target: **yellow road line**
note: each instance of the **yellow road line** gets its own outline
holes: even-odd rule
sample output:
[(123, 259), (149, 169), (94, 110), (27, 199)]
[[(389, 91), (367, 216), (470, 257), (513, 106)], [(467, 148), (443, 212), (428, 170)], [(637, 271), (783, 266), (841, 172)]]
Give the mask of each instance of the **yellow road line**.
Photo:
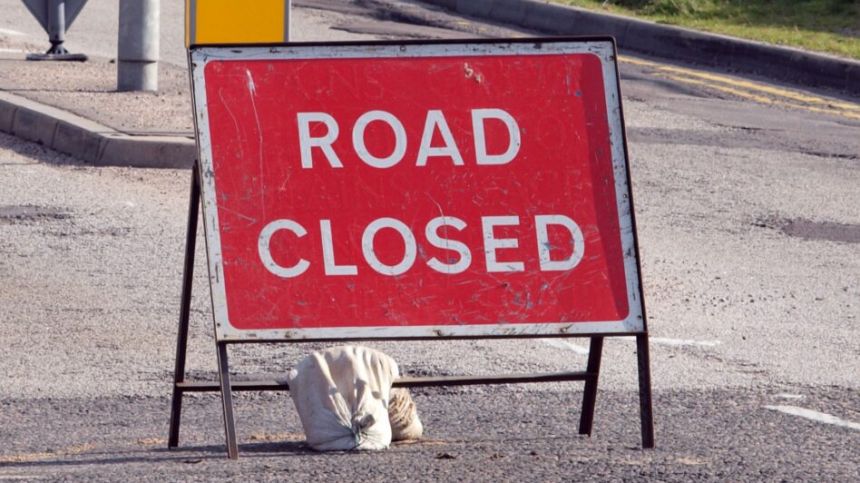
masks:
[(702, 79), (725, 83), (730, 83), (734, 85), (790, 99), (812, 104), (818, 104), (846, 110), (852, 110), (860, 112), (860, 105), (820, 97), (812, 96), (793, 91), (737, 79), (730, 79), (720, 76), (703, 72), (697, 72), (668, 66), (661, 69), (666, 72), (681, 73)]
[(675, 81), (687, 84), (702, 86), (730, 94), (764, 104), (801, 109), (812, 112), (830, 114), (842, 116), (847, 118), (860, 120), (860, 113), (846, 112), (823, 108), (798, 104), (793, 103), (754, 94), (741, 90), (729, 87), (714, 84), (699, 80), (689, 79), (676, 76), (667, 75), (667, 77)]
[(750, 93), (739, 89), (713, 84), (705, 81), (685, 78), (671, 75), (667, 75), (666, 77), (675, 81), (687, 84), (701, 86), (710, 87), (716, 90), (734, 95), (766, 104), (773, 104), (774, 100), (771, 98)]
[[(860, 104), (835, 100), (828, 98), (810, 95), (791, 90), (776, 87), (763, 84), (695, 70), (666, 65), (626, 56), (619, 56), (620, 60), (627, 63), (644, 67), (649, 67), (674, 80), (681, 82), (708, 87), (762, 103), (789, 106), (815, 112), (834, 114), (854, 119), (859, 119), (855, 113), (860, 113)], [(751, 93), (746, 91), (754, 91), (803, 103), (798, 104), (774, 101), (769, 98)], [(702, 80), (700, 81), (680, 77), (681, 75)], [(805, 104), (811, 104), (824, 107), (816, 107)]]

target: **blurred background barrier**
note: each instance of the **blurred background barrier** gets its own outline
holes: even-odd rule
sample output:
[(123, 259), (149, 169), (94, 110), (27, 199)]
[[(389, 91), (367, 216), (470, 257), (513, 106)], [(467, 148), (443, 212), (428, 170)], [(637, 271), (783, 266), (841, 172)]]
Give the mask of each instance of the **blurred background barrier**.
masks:
[(122, 91), (158, 91), (159, 30), (159, 15), (160, 9), (159, 0), (120, 0), (119, 7), (118, 51), (117, 74), (117, 90)]
[(290, 0), (254, 0), (252, 9), (247, 2), (236, 0), (186, 0), (186, 47), (191, 45), (218, 44), (282, 43), (289, 41)]
[(48, 34), (51, 47), (43, 54), (27, 54), (27, 60), (83, 61), (87, 61), (87, 56), (83, 54), (73, 54), (68, 52), (63, 45), (65, 38), (65, 34), (87, 2), (87, 0), (23, 0), (24, 4), (37, 20)]

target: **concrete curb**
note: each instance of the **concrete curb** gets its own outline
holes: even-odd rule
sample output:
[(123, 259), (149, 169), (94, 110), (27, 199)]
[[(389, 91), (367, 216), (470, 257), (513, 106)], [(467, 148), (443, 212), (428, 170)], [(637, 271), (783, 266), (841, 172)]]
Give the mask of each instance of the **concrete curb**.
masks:
[(160, 136), (132, 136), (56, 108), (38, 103), (4, 91), (0, 91), (0, 130), (26, 140), (32, 141), (96, 166), (113, 166), (184, 169), (192, 166), (197, 154), (195, 140), (186, 137)]
[(726, 69), (735, 72), (762, 75), (769, 78), (797, 85), (827, 88), (854, 96), (860, 96), (860, 62), (827, 55), (707, 33), (619, 16), (531, 0), (420, 0), (425, 3), (435, 5), (465, 15), (506, 23), (555, 35), (609, 35), (615, 37), (619, 50), (635, 52), (666, 59)]

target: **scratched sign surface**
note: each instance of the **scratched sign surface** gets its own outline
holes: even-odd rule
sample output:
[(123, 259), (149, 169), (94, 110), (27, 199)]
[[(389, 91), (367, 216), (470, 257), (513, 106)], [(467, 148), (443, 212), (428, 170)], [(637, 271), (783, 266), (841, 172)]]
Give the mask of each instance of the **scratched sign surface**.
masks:
[(221, 340), (250, 339), (264, 340), (606, 333), (643, 331), (642, 309), (613, 44), (609, 40), (543, 42), (313, 45), (242, 48), (206, 47), (192, 50), (194, 93), (200, 143), (204, 212), (217, 337)]

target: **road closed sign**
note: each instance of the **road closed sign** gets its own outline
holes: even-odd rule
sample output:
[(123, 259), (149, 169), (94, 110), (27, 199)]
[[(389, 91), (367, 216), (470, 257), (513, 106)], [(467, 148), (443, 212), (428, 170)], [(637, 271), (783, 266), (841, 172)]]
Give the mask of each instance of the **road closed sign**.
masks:
[(199, 139), (203, 208), (217, 339), (221, 340), (267, 340), (635, 333), (645, 331), (614, 45), (610, 39), (495, 42), (381, 43), (195, 48), (191, 50), (195, 109)]

